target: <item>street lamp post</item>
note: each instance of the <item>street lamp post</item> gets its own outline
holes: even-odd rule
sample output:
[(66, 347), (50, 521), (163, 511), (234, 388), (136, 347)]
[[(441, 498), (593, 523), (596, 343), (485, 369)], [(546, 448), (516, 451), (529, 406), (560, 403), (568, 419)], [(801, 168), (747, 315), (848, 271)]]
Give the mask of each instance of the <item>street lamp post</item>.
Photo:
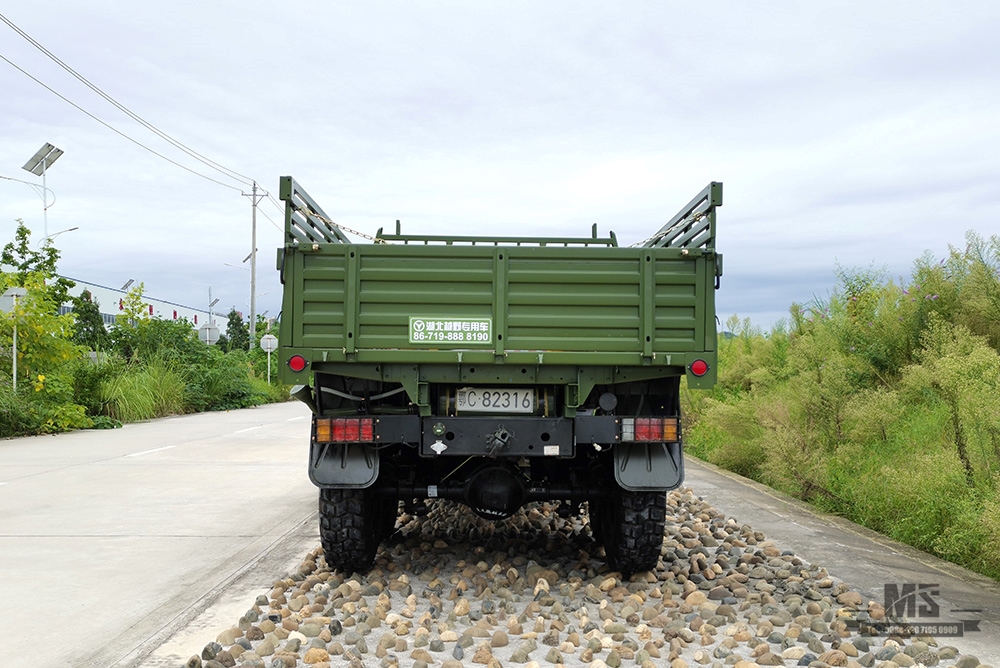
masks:
[(42, 177), (43, 201), (44, 236), (48, 238), (47, 225), (47, 212), (48, 206), (46, 180), (46, 174), (47, 170), (64, 152), (47, 142), (32, 158), (27, 161), (23, 167), (25, 170)]
[(62, 230), (51, 235), (48, 235), (39, 240), (40, 241), (36, 244), (38, 248), (41, 248), (47, 240), (50, 240), (55, 238), (62, 234), (78, 230), (79, 226), (66, 229)]
[[(13, 325), (12, 366), (12, 384), (15, 394), (17, 389), (17, 306), (18, 298), (27, 295), (27, 290), (22, 287), (10, 287), (0, 298), (0, 310), (12, 312), (14, 318)], [(7, 306), (8, 299), (11, 305), (8, 310)]]

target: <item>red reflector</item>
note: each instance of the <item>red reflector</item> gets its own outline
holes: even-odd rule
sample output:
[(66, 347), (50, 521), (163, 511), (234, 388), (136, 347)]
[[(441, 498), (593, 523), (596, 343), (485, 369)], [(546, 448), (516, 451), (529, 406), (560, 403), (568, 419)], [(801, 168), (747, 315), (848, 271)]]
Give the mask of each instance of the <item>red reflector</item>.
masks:
[(374, 442), (373, 425), (373, 420), (369, 418), (360, 419), (360, 427), (359, 440), (363, 442)]
[(292, 371), (296, 372), (300, 372), (304, 370), (307, 365), (307, 361), (303, 356), (299, 355), (293, 355), (288, 361), (288, 365)]
[(708, 364), (704, 360), (698, 359), (691, 363), (690, 368), (691, 373), (696, 376), (704, 376), (708, 372), (709, 368)]

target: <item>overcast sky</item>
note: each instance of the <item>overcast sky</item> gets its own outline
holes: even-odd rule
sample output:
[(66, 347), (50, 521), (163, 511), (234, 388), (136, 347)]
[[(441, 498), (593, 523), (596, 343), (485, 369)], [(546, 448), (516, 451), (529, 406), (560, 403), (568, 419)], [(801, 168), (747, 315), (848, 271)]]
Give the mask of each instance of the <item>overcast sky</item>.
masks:
[[(277, 200), (278, 177), (290, 173), (336, 221), (371, 234), (401, 218), (404, 232), (587, 236), (594, 222), (627, 245), (648, 237), (712, 179), (725, 182), (725, 204), (719, 211), (718, 248), (726, 256), (718, 314), (748, 316), (765, 328), (786, 315), (789, 304), (829, 295), (836, 267), (885, 268), (890, 276), (907, 276), (914, 260), (927, 250), (940, 258), (972, 228), (984, 236), (1000, 233), (1000, 2), (454, 2), (136, 2), (32, 0), (1, 9), (3, 16), (136, 115), (217, 164), (258, 181)], [(251, 206), (245, 185), (183, 154), (98, 96), (5, 24), (0, 23), (0, 55), (130, 138), (226, 186), (194, 175), (113, 132), (0, 60), (0, 176), (39, 182), (20, 167), (47, 141), (66, 151), (47, 176), (56, 200), (48, 215), (48, 233), (80, 227), (57, 238), (63, 274), (116, 289), (134, 277), (152, 297), (207, 309), (209, 285), (223, 307), (248, 311)], [(283, 214), (265, 198), (258, 221), (258, 311), (280, 309), (280, 287), (274, 267)], [(42, 199), (27, 185), (0, 179), (0, 244), (12, 239), (17, 217), (43, 238)]]

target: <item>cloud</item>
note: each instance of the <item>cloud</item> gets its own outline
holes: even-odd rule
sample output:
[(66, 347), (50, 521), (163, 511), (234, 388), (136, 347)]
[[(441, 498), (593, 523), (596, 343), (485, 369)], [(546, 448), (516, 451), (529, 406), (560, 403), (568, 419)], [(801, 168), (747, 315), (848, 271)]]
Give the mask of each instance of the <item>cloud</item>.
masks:
[[(987, 235), (996, 231), (1000, 169), (1000, 93), (994, 84), (1000, 58), (991, 45), (1000, 21), (1000, 7), (980, 2), (795, 3), (692, 5), (640, 2), (625, 11), (602, 2), (341, 4), (251, 2), (181, 3), (172, 11), (100, 0), (83, 7), (41, 0), (6, 10), (11, 19), (124, 104), (205, 155), (254, 178), (276, 195), (278, 176), (291, 173), (337, 221), (371, 233), (402, 218), (405, 232), (585, 236), (595, 222), (627, 244), (646, 238), (712, 179), (726, 182), (717, 238), (727, 266), (718, 306), (770, 323), (791, 304), (832, 288), (834, 266), (885, 266), (891, 275), (903, 274), (925, 249), (941, 255), (971, 227)], [(80, 231), (60, 237), (64, 273), (115, 286), (134, 276), (161, 298), (195, 305), (206, 302), (209, 284), (224, 303), (243, 304), (249, 292), (247, 272), (231, 268), (250, 252), (248, 198), (172, 166), (98, 125), (0, 62), (4, 95), (0, 101), (0, 175), (29, 176), (18, 168), (45, 140), (67, 150), (48, 182), (59, 198), (50, 212), (50, 230), (79, 225)], [(132, 123), (8, 30), (3, 36), (4, 55), (137, 140), (206, 175), (220, 177)], [(27, 186), (0, 181), (0, 224), (21, 217), (40, 230), (41, 206)], [(278, 309), (274, 251), (283, 237), (266, 219), (258, 219), (262, 302)], [(267, 201), (261, 209), (280, 223), (280, 212)]]

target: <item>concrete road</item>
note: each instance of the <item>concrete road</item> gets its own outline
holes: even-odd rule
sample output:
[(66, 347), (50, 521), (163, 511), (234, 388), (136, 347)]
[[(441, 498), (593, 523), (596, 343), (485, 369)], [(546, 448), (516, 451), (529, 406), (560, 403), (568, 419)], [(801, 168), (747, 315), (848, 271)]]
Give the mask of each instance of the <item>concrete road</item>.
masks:
[(269, 581), (288, 571), (316, 542), (316, 490), (307, 479), (308, 409), (296, 402), (237, 411), (181, 416), (104, 431), (92, 431), (0, 441), (0, 581), (5, 600), (0, 609), (0, 665), (7, 667), (132, 666), (185, 626), (251, 572), (267, 573)]
[[(0, 612), (0, 665), (7, 667), (176, 667), (231, 625), (273, 581), (291, 571), (317, 543), (316, 492), (306, 477), (308, 413), (302, 404), (292, 403), (245, 410), (170, 418), (113, 430), (0, 441), (0, 588), (7, 596)], [(820, 515), (800, 503), (737, 476), (689, 459), (686, 484), (720, 510), (750, 525), (810, 562), (822, 565), (868, 597), (882, 601), (885, 584), (934, 584), (941, 617), (914, 621), (978, 620), (979, 631), (941, 640), (1000, 668), (1000, 585), (834, 517)]]
[[(826, 567), (831, 575), (844, 581), (868, 598), (883, 602), (886, 585), (895, 585), (901, 593), (903, 585), (934, 584), (934, 588), (924, 590), (939, 608), (936, 616), (920, 616), (919, 606), (908, 621), (918, 624), (947, 624), (962, 620), (978, 622), (979, 631), (969, 631), (961, 637), (937, 637), (941, 646), (952, 645), (994, 667), (1000, 667), (1000, 583), (981, 576), (884, 537), (838, 517), (820, 514), (805, 504), (741, 477), (689, 457), (685, 461), (687, 486), (717, 509), (765, 534), (781, 548), (791, 550), (806, 561)], [(930, 614), (934, 609), (919, 595), (916, 601)]]

